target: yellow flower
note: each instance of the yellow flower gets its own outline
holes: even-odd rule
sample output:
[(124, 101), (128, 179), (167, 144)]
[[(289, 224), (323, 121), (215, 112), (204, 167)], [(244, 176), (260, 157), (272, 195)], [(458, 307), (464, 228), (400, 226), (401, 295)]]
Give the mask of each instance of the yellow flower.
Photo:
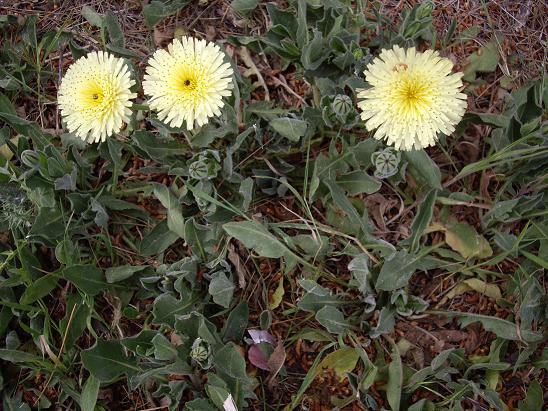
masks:
[(361, 116), (368, 130), (376, 130), (374, 137), (380, 140), (384, 139), (398, 150), (418, 149), (434, 145), (437, 140), (437, 133), (441, 132), (446, 135), (451, 135), (467, 108), (466, 95), (460, 92), (462, 73), (451, 73), (453, 65), (449, 59), (440, 57), (438, 53), (431, 50), (421, 53), (412, 48), (406, 50), (394, 45), (393, 50), (383, 50), (378, 58), (374, 59), (364, 72), (366, 80), (372, 87), (358, 92), (358, 98), (366, 99), (357, 103), (362, 111)]
[(224, 103), (222, 97), (231, 95), (233, 71), (229, 63), (223, 63), (224, 55), (217, 45), (205, 41), (187, 37), (176, 39), (168, 46), (168, 50), (157, 50), (149, 61), (144, 78), (143, 85), (145, 94), (151, 97), (149, 101), (150, 106), (153, 110), (157, 110), (159, 119), (174, 127), (180, 127), (185, 121), (187, 130), (193, 130), (195, 121), (200, 127), (207, 123), (209, 117), (219, 116)]
[(68, 130), (89, 143), (104, 141), (114, 133), (119, 132), (124, 122), (128, 123), (131, 113), (130, 108), (132, 104), (130, 99), (135, 98), (136, 94), (131, 92), (130, 87), (136, 83), (131, 78), (129, 70), (123, 59), (115, 57), (106, 52), (92, 52), (78, 60), (70, 66), (62, 80), (58, 92), (58, 102), (62, 117), (66, 123)]

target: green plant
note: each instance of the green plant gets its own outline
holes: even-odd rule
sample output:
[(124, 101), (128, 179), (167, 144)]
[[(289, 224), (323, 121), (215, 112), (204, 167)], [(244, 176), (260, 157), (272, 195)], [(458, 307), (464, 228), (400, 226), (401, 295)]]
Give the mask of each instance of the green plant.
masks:
[[(232, 36), (229, 41), (257, 53), (265, 52), (278, 69), (308, 84), (301, 108), (256, 99), (256, 84), (235, 69), (235, 88), (220, 116), (194, 133), (161, 124), (144, 103), (135, 105), (132, 121), (120, 134), (98, 145), (86, 145), (69, 133), (52, 134), (43, 123), (55, 109), (53, 50), (70, 51), (74, 59), (83, 53), (77, 35), (63, 29), (37, 35), (36, 18), (30, 17), (22, 25), (12, 16), (0, 19), (0, 29), (6, 36), (0, 51), (0, 233), (0, 347), (2, 400), (5, 409), (120, 409), (161, 404), (172, 410), (206, 410), (255, 407), (266, 409), (304, 409), (315, 378), (323, 378), (325, 369), (333, 369), (336, 381), (349, 380), (343, 399), (333, 394), (322, 407), (344, 407), (353, 403), (372, 409), (463, 409), (476, 406), (504, 408), (499, 382), (525, 370), (530, 379), (546, 377), (546, 291), (543, 270), (548, 269), (548, 229), (546, 221), (547, 108), (548, 94), (544, 77), (511, 92), (502, 114), (467, 113), (454, 137), (442, 139), (439, 148), (398, 153), (386, 148), (365, 131), (356, 108), (356, 90), (366, 86), (361, 73), (379, 47), (436, 43), (430, 2), (405, 11), (397, 28), (367, 2), (297, 0), (284, 9), (274, 3), (233, 2), (231, 7), (248, 18), (260, 6), (272, 23), (263, 36)], [(82, 10), (105, 49), (133, 63), (137, 75), (140, 56), (125, 47), (124, 31), (114, 14)], [(464, 160), (455, 147), (470, 124), (488, 130), (476, 162)], [(441, 331), (474, 330), (481, 323), (486, 352), (461, 348)], [(186, 1), (154, 1), (142, 10), (150, 27), (186, 6)], [(523, 409), (542, 409), (543, 386), (532, 382), (520, 404)], [(39, 106), (35, 121), (22, 118), (17, 103), (27, 98)], [(135, 394), (111, 404), (98, 394), (106, 388)], [(490, 301), (483, 306), (450, 305), (469, 294)], [(313, 347), (301, 363), (288, 361), (302, 341)], [(287, 395), (274, 396), (271, 383), (277, 379), (292, 390)], [(365, 45), (364, 30), (376, 33)], [(427, 342), (412, 336), (417, 327)]]

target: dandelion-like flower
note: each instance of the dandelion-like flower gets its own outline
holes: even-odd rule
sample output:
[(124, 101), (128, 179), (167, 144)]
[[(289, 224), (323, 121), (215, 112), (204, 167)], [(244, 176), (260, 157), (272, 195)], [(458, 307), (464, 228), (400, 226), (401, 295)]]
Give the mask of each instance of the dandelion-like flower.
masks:
[(224, 105), (223, 97), (230, 95), (233, 87), (232, 80), (233, 71), (229, 63), (224, 63), (224, 54), (218, 46), (209, 42), (184, 36), (181, 40), (177, 39), (170, 43), (167, 50), (157, 50), (149, 61), (143, 83), (144, 93), (150, 97), (149, 104), (152, 109), (158, 111), (158, 118), (171, 126), (180, 127), (185, 121), (187, 130), (193, 130), (195, 121), (200, 127), (208, 122), (209, 117), (219, 116)]
[(131, 78), (129, 70), (123, 59), (115, 57), (106, 52), (99, 52), (92, 52), (81, 58), (70, 66), (62, 80), (58, 92), (58, 102), (61, 114), (66, 123), (68, 130), (89, 143), (104, 141), (114, 133), (119, 132), (124, 122), (128, 123), (131, 113), (130, 108), (132, 104), (130, 100), (137, 95), (129, 90), (136, 82)]
[(364, 72), (366, 80), (372, 87), (358, 92), (358, 97), (364, 99), (357, 104), (362, 111), (361, 116), (368, 130), (376, 130), (374, 137), (380, 140), (384, 139), (399, 150), (421, 149), (435, 144), (438, 132), (448, 135), (452, 133), (467, 108), (466, 95), (460, 92), (462, 73), (451, 73), (453, 65), (449, 59), (440, 57), (436, 51), (417, 52), (415, 48), (405, 49), (396, 46), (391, 50), (383, 50), (378, 58), (374, 59)]

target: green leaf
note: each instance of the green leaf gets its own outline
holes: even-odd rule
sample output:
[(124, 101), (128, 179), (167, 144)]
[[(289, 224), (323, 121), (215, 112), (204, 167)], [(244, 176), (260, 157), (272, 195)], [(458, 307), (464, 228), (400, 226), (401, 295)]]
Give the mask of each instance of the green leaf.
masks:
[(307, 22), (307, 0), (298, 0), (297, 21), (298, 21), (297, 25), (298, 25), (296, 34), (296, 38), (298, 47), (302, 49), (309, 41), (309, 36)]
[(154, 191), (155, 196), (159, 199), (163, 206), (167, 209), (168, 213), (167, 223), (168, 227), (172, 232), (177, 234), (180, 238), (184, 238), (184, 226), (185, 222), (182, 213), (179, 202), (175, 194), (171, 190), (171, 189), (162, 184), (157, 183), (153, 183)]
[(148, 233), (144, 237), (140, 245), (140, 251), (145, 256), (150, 256), (162, 253), (178, 239), (179, 235), (170, 230), (166, 221), (161, 221)]
[(392, 342), (391, 362), (388, 367), (388, 381), (386, 387), (386, 393), (388, 401), (393, 411), (399, 411), (400, 407), (401, 398), (403, 382), (403, 368), (401, 359), (397, 345)]
[(214, 354), (214, 363), (219, 371), (234, 379), (247, 382), (248, 380), (246, 369), (246, 364), (244, 359), (242, 356), (232, 343), (228, 343)]
[(269, 15), (272, 22), (272, 26), (277, 26), (279, 25), (285, 28), (292, 38), (294, 38), (298, 29), (298, 23), (296, 18), (291, 11), (285, 11), (280, 9), (273, 3), (267, 3), (266, 6)]
[(295, 339), (302, 339), (314, 342), (333, 342), (334, 338), (327, 332), (321, 329), (317, 329), (305, 328), (298, 332), (292, 337)]
[(189, 297), (188, 299), (179, 300), (172, 295), (167, 293), (159, 295), (154, 302), (153, 311), (154, 323), (159, 324), (166, 324), (172, 327), (174, 326), (176, 316), (187, 314), (192, 310), (195, 300)]
[(258, 5), (258, 0), (233, 0), (231, 4), (232, 9), (236, 12), (241, 14), (247, 17), (251, 16), (250, 15), (255, 9)]
[(152, 27), (158, 23), (165, 18), (175, 13), (180, 10), (189, 3), (189, 0), (154, 0), (144, 7), (143, 12), (145, 23), (148, 27)]
[(329, 295), (319, 295), (309, 292), (298, 302), (299, 309), (315, 313), (325, 306), (328, 305), (333, 305), (333, 306), (346, 304), (346, 302), (342, 300), (335, 296)]
[(404, 250), (400, 250), (392, 255), (389, 259), (385, 260), (377, 279), (375, 286), (376, 290), (392, 291), (407, 285), (408, 281), (416, 269), (419, 261), (419, 257), (409, 254)]
[(176, 358), (178, 353), (176, 348), (171, 343), (162, 333), (158, 333), (153, 337), (152, 342), (154, 349), (154, 358), (157, 360), (166, 360), (164, 361), (173, 360)]
[(451, 348), (441, 352), (433, 359), (431, 363), (431, 367), (432, 371), (435, 371), (439, 369), (448, 359), (452, 352), (455, 351), (455, 348)]
[(285, 294), (284, 283), (284, 276), (281, 276), (278, 282), (278, 284), (270, 299), (269, 300), (268, 305), (268, 309), (273, 310), (277, 308), (281, 303), (284, 295)]
[(50, 207), (41, 207), (34, 223), (32, 226), (30, 234), (36, 236), (43, 238), (52, 242), (57, 242), (62, 240), (66, 230), (66, 226), (63, 220), (63, 216), (58, 208)]
[(471, 226), (465, 223), (457, 223), (446, 227), (445, 238), (447, 243), (453, 250), (458, 252), (462, 257), (467, 259), (472, 257), (485, 258), (491, 256), (493, 252), (489, 244), (485, 238), (477, 233), (477, 231)]
[(360, 216), (358, 212), (354, 206), (347, 197), (345, 193), (342, 188), (337, 185), (337, 183), (330, 178), (325, 178), (323, 181), (325, 185), (329, 188), (332, 198), (335, 204), (347, 214), (348, 218), (356, 228), (360, 228), (364, 233), (368, 233), (368, 229), (364, 219)]
[(0, 112), (7, 114), (14, 115), (12, 116), (17, 116), (17, 113), (15, 108), (8, 97), (4, 94), (0, 92)]
[(80, 338), (87, 326), (91, 313), (90, 307), (86, 304), (85, 297), (82, 297), (79, 292), (75, 292), (68, 295), (65, 312), (65, 316), (59, 323), (61, 334), (65, 336), (65, 349), (71, 349), (79, 338)]
[(80, 401), (80, 406), (82, 409), (82, 411), (94, 411), (99, 391), (100, 385), (100, 381), (92, 375), (90, 375), (83, 386)]
[(270, 121), (269, 125), (278, 133), (282, 136), (294, 142), (298, 142), (300, 138), (304, 136), (306, 132), (308, 126), (308, 122), (302, 120), (286, 117), (281, 118), (276, 118)]
[(223, 229), (231, 236), (243, 243), (245, 247), (253, 249), (261, 256), (271, 258), (290, 258), (295, 255), (263, 226), (259, 222), (251, 221), (244, 221), (242, 222), (230, 222), (223, 225)]
[(228, 308), (232, 299), (235, 287), (233, 283), (223, 272), (219, 272), (215, 277), (213, 277), (209, 285), (209, 294), (213, 297), (213, 301), (217, 304), (221, 305), (225, 308)]
[(495, 41), (491, 41), (480, 49), (475, 53), (470, 55), (466, 64), (465, 63), (463, 81), (472, 82), (475, 80), (476, 72), (492, 72), (496, 70), (500, 56), (498, 46)]
[(441, 173), (437, 165), (428, 155), (424, 150), (412, 150), (404, 152), (404, 156), (409, 163), (411, 174), (420, 182), (422, 182), (432, 189), (442, 189), (441, 182)]
[(408, 411), (428, 411), (432, 409), (434, 409), (431, 401), (426, 399), (421, 399), (408, 408)]
[(322, 308), (317, 312), (315, 317), (318, 322), (327, 329), (330, 333), (337, 334), (342, 334), (349, 328), (349, 324), (344, 318), (343, 313), (336, 308), (332, 306), (327, 305)]
[[(197, 399), (190, 401), (186, 402), (183, 411), (216, 411), (218, 410), (209, 400), (200, 398), (201, 399)], [(206, 386), (206, 391), (207, 389), (207, 384)]]
[(164, 163), (168, 162), (175, 157), (183, 155), (189, 151), (181, 143), (175, 140), (170, 140), (162, 139), (147, 131), (139, 130), (132, 133), (132, 138), (138, 147), (148, 155), (150, 159), (154, 160), (160, 163)]
[(3, 401), (0, 406), (3, 406), (3, 411), (31, 411), (30, 407), (27, 403), (23, 401), (23, 393), (19, 390), (18, 393), (11, 397), (7, 393), (3, 392)]
[(109, 382), (125, 374), (131, 374), (141, 371), (137, 364), (135, 359), (129, 358), (124, 354), (123, 347), (119, 341), (105, 341), (97, 338), (96, 344), (92, 347), (81, 352), (82, 365), (96, 378), (102, 382)]
[(107, 289), (109, 285), (104, 280), (104, 276), (102, 270), (93, 265), (75, 265), (65, 268), (63, 271), (63, 276), (88, 295), (93, 296), (99, 294), (102, 290)]
[(30, 304), (43, 297), (49, 294), (57, 285), (58, 279), (55, 275), (51, 274), (47, 274), (37, 280), (28, 286), (26, 288), (21, 297), (19, 302), (22, 304)]
[(122, 265), (124, 266), (109, 267), (105, 272), (106, 279), (108, 283), (114, 283), (125, 280), (125, 279), (130, 278), (134, 274), (148, 267), (146, 266), (140, 266)]
[(462, 281), (462, 283), (474, 290), (496, 300), (502, 298), (502, 295), (499, 287), (495, 284), (489, 284), (484, 281), (477, 278), (470, 278)]
[(245, 212), (248, 210), (250, 205), (253, 200), (253, 187), (254, 181), (250, 176), (241, 182), (238, 192), (242, 195), (243, 199), (242, 208)]
[(126, 338), (121, 340), (121, 344), (127, 349), (135, 353), (145, 352), (153, 347), (152, 340), (158, 331), (147, 329), (143, 329), (137, 334)]
[(345, 347), (328, 354), (319, 364), (315, 373), (314, 377), (320, 374), (324, 368), (328, 368), (333, 369), (340, 380), (344, 379), (347, 373), (350, 373), (356, 366), (359, 356), (358, 352), (355, 348)]
[(526, 398), (518, 403), (518, 409), (521, 411), (542, 411), (544, 402), (543, 397), (543, 391), (541, 386), (538, 381), (534, 380), (530, 383), (527, 393)]
[(314, 30), (314, 37), (308, 44), (303, 47), (301, 58), (301, 62), (305, 70), (314, 70), (318, 69), (323, 62), (329, 57), (329, 53), (326, 50), (325, 43), (321, 31)]
[(499, 318), (485, 315), (469, 313), (447, 312), (440, 311), (435, 313), (452, 317), (458, 317), (460, 322), (463, 327), (475, 322), (481, 322), (482, 326), (488, 331), (495, 333), (498, 337), (509, 340), (516, 341), (523, 341), (531, 343), (540, 341), (544, 338), (541, 333), (526, 329), (520, 329), (518, 335), (518, 327), (515, 323)]
[(15, 363), (41, 363), (41, 358), (29, 353), (21, 351), (9, 349), (0, 349), (0, 359), (8, 362)]
[(394, 331), (395, 319), (395, 308), (391, 307), (383, 307), (380, 312), (378, 322), (376, 327), (370, 331), (371, 338), (375, 338), (383, 334), (391, 333)]
[(81, 13), (84, 18), (93, 26), (96, 27), (101, 28), (103, 24), (103, 20), (102, 16), (95, 11), (92, 7), (86, 5), (82, 7)]
[(122, 57), (132, 59), (142, 59), (143, 55), (134, 52), (125, 48), (114, 45), (115, 44), (110, 44), (110, 43), (106, 45), (106, 50), (111, 51), (114, 55), (118, 57)]
[(358, 286), (358, 290), (364, 295), (368, 293), (369, 286), (368, 283), (370, 274), (368, 265), (369, 257), (365, 254), (358, 254), (348, 265), (348, 269), (352, 274), (353, 279), (357, 282)]
[(34, 49), (36, 50), (38, 45), (37, 38), (36, 29), (36, 25), (37, 15), (31, 15), (26, 18), (25, 25), (24, 29), (22, 33), (22, 37), (25, 42)]
[(350, 196), (353, 196), (361, 193), (372, 194), (378, 191), (381, 187), (382, 183), (370, 176), (362, 170), (358, 170), (350, 173), (341, 175), (336, 181), (338, 185), (347, 191)]
[(106, 31), (108, 32), (110, 43), (117, 47), (123, 48), (125, 45), (124, 34), (122, 28), (115, 15), (111, 11), (107, 11), (104, 18), (104, 23)]
[(521, 249), (520, 248), (519, 252), (528, 259), (547, 270), (548, 270), (548, 261), (538, 256)]
[(249, 319), (249, 309), (247, 301), (241, 301), (231, 312), (228, 317), (225, 325), (222, 332), (222, 339), (226, 341), (227, 340), (240, 341), (243, 337), (245, 331), (248, 325)]
[(211, 400), (217, 407), (217, 409), (224, 409), (223, 404), (225, 400), (230, 394), (226, 386), (222, 387), (212, 384), (207, 384), (205, 388), (208, 396)]
[(501, 128), (506, 128), (509, 126), (511, 118), (508, 116), (501, 114), (486, 113), (474, 112), (467, 112), (463, 117), (462, 121), (467, 122), (482, 123), (492, 125)]
[(428, 226), (432, 218), (434, 206), (437, 198), (437, 190), (430, 190), (423, 201), (418, 208), (418, 212), (413, 221), (411, 228), (412, 233), (408, 240), (410, 244), (410, 252), (417, 252), (420, 244), (420, 239), (424, 231)]

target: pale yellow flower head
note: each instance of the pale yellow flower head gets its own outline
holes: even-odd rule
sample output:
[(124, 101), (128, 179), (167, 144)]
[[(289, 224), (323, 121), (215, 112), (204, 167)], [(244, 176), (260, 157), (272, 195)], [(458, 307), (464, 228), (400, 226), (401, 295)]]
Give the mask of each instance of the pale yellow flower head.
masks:
[(416, 51), (414, 47), (406, 50), (394, 45), (393, 50), (384, 50), (369, 64), (364, 72), (366, 81), (373, 87), (358, 92), (358, 98), (364, 99), (357, 104), (362, 111), (361, 116), (368, 130), (376, 130), (374, 138), (385, 141), (399, 150), (407, 150), (424, 148), (436, 144), (438, 132), (450, 136), (467, 108), (466, 95), (460, 92), (462, 73), (452, 73), (453, 64), (449, 59), (440, 57), (436, 51), (429, 50), (423, 53)]
[(135, 98), (136, 94), (131, 92), (130, 87), (136, 83), (131, 78), (129, 70), (123, 59), (115, 57), (106, 52), (92, 52), (81, 58), (70, 66), (62, 80), (58, 92), (58, 105), (68, 130), (89, 143), (104, 141), (114, 133), (119, 132), (124, 122), (128, 123), (131, 113), (130, 108), (132, 104), (130, 99)]
[(206, 124), (209, 118), (221, 114), (220, 110), (224, 104), (223, 97), (230, 95), (233, 87), (232, 80), (233, 71), (229, 63), (224, 63), (224, 54), (217, 45), (209, 42), (188, 37), (184, 37), (180, 40), (176, 39), (169, 45), (167, 50), (157, 50), (149, 61), (143, 83), (144, 93), (150, 97), (149, 103), (151, 108), (157, 111), (159, 119), (174, 127), (180, 127), (185, 122), (187, 130), (193, 130), (195, 121), (199, 126)]

